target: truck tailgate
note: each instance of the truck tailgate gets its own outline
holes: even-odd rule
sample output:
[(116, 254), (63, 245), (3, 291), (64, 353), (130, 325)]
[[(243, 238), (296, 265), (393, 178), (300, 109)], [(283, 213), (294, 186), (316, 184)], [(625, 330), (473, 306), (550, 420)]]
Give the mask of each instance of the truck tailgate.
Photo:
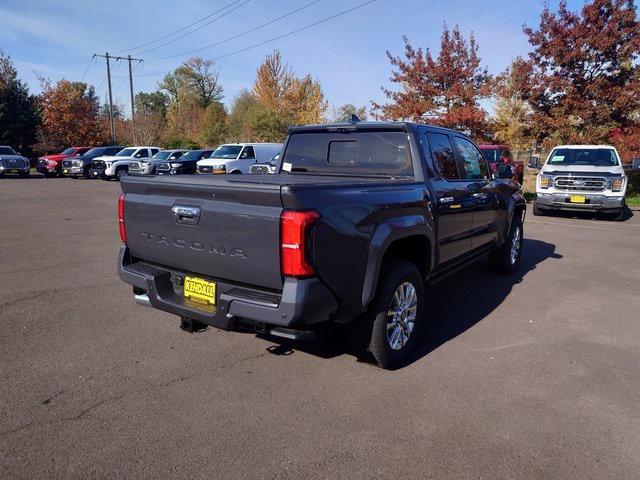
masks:
[(131, 255), (136, 258), (213, 278), (278, 290), (282, 288), (283, 282), (280, 271), (279, 226), (282, 204), (279, 184), (235, 184), (230, 181), (190, 176), (178, 179), (174, 177), (128, 178), (122, 181), (122, 190), (126, 194), (124, 214), (128, 245)]

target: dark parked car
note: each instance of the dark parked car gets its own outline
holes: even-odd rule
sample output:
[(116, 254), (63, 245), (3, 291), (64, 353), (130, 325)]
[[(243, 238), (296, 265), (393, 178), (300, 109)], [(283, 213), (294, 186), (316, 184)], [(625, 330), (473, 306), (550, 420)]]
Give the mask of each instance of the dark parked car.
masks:
[(215, 149), (210, 149), (208, 150), (192, 150), (185, 153), (178, 158), (169, 161), (159, 162), (156, 163), (156, 172), (160, 175), (169, 174), (173, 175), (178, 174), (195, 174), (197, 166), (196, 162), (203, 158), (208, 158)]
[(109, 156), (114, 155), (124, 148), (123, 146), (107, 146), (105, 147), (95, 147), (83, 154), (68, 158), (62, 161), (62, 173), (73, 178), (77, 178), (81, 176), (92, 178), (90, 171), (92, 159), (102, 156)]
[(28, 158), (24, 157), (17, 152), (10, 146), (0, 146), (0, 179), (7, 173), (14, 173), (19, 174), (20, 177), (25, 178), (30, 175), (30, 163)]
[(119, 259), (120, 278), (134, 287), (135, 301), (181, 316), (183, 329), (193, 330), (209, 324), (223, 329), (247, 329), (291, 339), (311, 338), (316, 327), (327, 322), (348, 323), (351, 341), (359, 357), (371, 356), (385, 369), (403, 365), (419, 338), (419, 331), (427, 324), (424, 281), (434, 281), (488, 253), (493, 269), (508, 274), (518, 269), (523, 238), (523, 224), (526, 206), (510, 165), (501, 165), (493, 175), (484, 156), (467, 136), (452, 130), (410, 123), (361, 122), (289, 128), (278, 175), (124, 177), (118, 208), (122, 242)]

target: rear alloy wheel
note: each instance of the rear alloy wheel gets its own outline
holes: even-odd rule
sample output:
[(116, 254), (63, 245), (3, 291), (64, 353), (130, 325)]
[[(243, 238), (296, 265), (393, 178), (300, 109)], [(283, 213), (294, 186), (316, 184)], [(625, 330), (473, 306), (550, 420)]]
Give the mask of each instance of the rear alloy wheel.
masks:
[(364, 358), (370, 354), (379, 366), (386, 369), (394, 369), (405, 365), (419, 337), (421, 326), (424, 321), (424, 284), (420, 272), (413, 263), (402, 260), (392, 260), (385, 265), (382, 272), (377, 296), (374, 300), (368, 312), (350, 324), (350, 338), (352, 346), (357, 356)]
[(517, 269), (520, 262), (523, 239), (523, 230), (522, 219), (520, 215), (516, 213), (513, 218), (510, 230), (507, 238), (503, 245), (489, 254), (489, 259), (491, 267), (497, 272), (507, 274), (513, 273)]

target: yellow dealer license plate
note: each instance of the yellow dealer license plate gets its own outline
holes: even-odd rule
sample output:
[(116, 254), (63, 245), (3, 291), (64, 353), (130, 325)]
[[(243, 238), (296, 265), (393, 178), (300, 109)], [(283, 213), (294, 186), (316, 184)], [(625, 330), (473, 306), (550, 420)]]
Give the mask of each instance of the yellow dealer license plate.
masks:
[(216, 283), (208, 281), (195, 277), (186, 276), (184, 283), (184, 297), (202, 303), (211, 305), (215, 305)]
[(571, 195), (570, 198), (570, 202), (573, 203), (585, 203), (586, 201), (586, 197), (581, 195)]

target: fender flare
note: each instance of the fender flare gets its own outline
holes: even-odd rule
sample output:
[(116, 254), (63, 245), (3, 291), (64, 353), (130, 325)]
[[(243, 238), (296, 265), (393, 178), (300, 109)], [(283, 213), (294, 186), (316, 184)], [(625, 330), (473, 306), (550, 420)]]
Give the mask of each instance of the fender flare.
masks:
[(526, 213), (526, 201), (522, 195), (518, 192), (511, 196), (508, 208), (507, 223), (505, 232), (503, 232), (503, 239), (506, 239), (511, 228), (516, 209), (522, 210), (522, 220), (524, 224)]
[(362, 306), (366, 307), (373, 299), (375, 293), (384, 256), (390, 245), (395, 241), (414, 236), (424, 236), (430, 247), (430, 256), (427, 266), (429, 270), (433, 269), (435, 238), (433, 221), (422, 215), (415, 214), (390, 218), (377, 225), (370, 240), (367, 257), (361, 297)]

